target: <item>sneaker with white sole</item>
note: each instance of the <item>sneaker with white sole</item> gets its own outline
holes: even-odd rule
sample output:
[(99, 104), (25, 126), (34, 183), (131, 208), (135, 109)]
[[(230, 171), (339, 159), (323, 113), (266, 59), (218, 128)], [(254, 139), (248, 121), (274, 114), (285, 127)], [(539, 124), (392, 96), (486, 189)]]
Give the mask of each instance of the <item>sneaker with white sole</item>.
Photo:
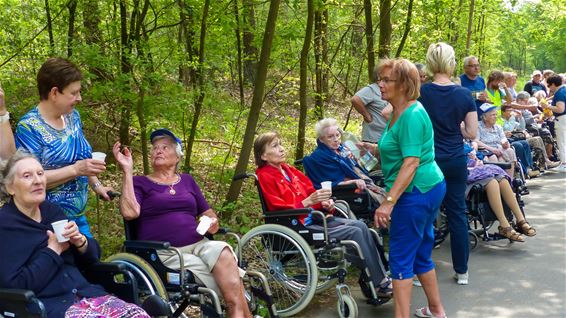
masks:
[(469, 276), (467, 271), (466, 273), (461, 274), (457, 273), (455, 273), (454, 278), (456, 280), (457, 284), (462, 285), (468, 285)]
[(561, 164), (560, 161), (550, 161), (550, 160), (546, 162), (546, 169), (552, 169), (557, 167)]
[(566, 163), (562, 163), (562, 164), (554, 169), (555, 171), (562, 172), (566, 172)]

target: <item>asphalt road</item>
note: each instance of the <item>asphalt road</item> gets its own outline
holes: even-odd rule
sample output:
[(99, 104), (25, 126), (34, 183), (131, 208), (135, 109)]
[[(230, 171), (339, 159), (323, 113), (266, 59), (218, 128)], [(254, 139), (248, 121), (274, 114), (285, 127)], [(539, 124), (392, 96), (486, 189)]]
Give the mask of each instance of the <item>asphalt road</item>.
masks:
[[(472, 318), (481, 317), (512, 318), (535, 317), (566, 318), (566, 173), (550, 171), (539, 177), (527, 182), (531, 193), (523, 197), (526, 203), (525, 212), (530, 223), (537, 229), (538, 233), (535, 237), (527, 238), (525, 243), (511, 243), (507, 240), (488, 242), (482, 242), (472, 251), (469, 263), (470, 284), (466, 286), (457, 285), (454, 281), (448, 240), (434, 251), (434, 256), (442, 300), (449, 318)], [(308, 308), (296, 317), (338, 317), (336, 306), (336, 295), (329, 293), (314, 300)], [(352, 283), (351, 287), (359, 308), (359, 317), (376, 317), (385, 318), (394, 317), (394, 308), (393, 301), (380, 307), (375, 307), (365, 304), (364, 298), (356, 285)], [(421, 287), (413, 287), (412, 311), (426, 304), (426, 298)]]

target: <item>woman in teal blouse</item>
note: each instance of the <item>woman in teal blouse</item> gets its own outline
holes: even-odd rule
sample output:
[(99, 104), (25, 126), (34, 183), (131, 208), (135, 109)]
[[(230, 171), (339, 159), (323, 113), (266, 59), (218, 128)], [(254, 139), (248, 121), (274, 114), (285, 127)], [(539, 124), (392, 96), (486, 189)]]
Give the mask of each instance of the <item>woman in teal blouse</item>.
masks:
[[(393, 113), (379, 141), (378, 146), (387, 193), (386, 199), (375, 212), (375, 223), (381, 227), (387, 227), (390, 220), (390, 265), (394, 291), (396, 317), (409, 317), (412, 286), (412, 278), (416, 274), (421, 282), (428, 298), (428, 305), (417, 310), (415, 314), (419, 317), (446, 317), (440, 298), (432, 255), (434, 239), (433, 224), (446, 190), (443, 174), (434, 160), (433, 128), (427, 112), (417, 100), (420, 90), (419, 73), (414, 64), (405, 59), (382, 60), (378, 68), (380, 78), (378, 82), (383, 99), (393, 105)], [(376, 147), (366, 143), (367, 148), (377, 153)]]

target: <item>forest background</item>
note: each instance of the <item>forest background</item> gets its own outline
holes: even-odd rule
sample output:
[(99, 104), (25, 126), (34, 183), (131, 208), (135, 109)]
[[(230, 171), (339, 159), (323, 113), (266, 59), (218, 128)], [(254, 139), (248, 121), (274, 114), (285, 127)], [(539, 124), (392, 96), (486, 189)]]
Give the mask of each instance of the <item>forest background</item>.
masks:
[[(182, 170), (192, 172), (212, 206), (231, 229), (243, 233), (262, 222), (259, 201), (252, 182), (231, 182), (235, 173), (255, 170), (250, 156), (253, 139), (259, 133), (274, 130), (281, 134), (290, 161), (309, 153), (315, 146), (314, 123), (322, 117), (334, 117), (348, 130), (359, 133), (361, 118), (352, 108), (349, 100), (356, 91), (371, 81), (371, 71), (380, 57), (401, 57), (423, 63), (428, 44), (441, 41), (451, 44), (456, 50), (458, 66), (454, 75), (461, 73), (463, 56), (479, 56), (484, 77), (493, 69), (512, 70), (519, 74), (518, 91), (534, 69), (552, 69), (558, 72), (566, 72), (566, 2), (559, 0), (534, 1), (484, 0), (306, 0), (255, 0), (0, 0), (0, 78), (14, 126), (19, 118), (38, 102), (35, 76), (39, 67), (48, 56), (67, 57), (80, 66), (84, 73), (82, 103), (77, 107), (81, 114), (86, 135), (95, 150), (110, 153), (112, 144), (118, 140), (134, 149), (137, 174), (149, 173), (147, 134), (159, 126), (169, 128), (184, 140), (186, 153)], [(117, 252), (123, 241), (123, 227), (116, 202), (104, 203), (91, 195), (87, 214), (106, 255)], [(100, 180), (120, 190), (120, 176), (111, 158)]]

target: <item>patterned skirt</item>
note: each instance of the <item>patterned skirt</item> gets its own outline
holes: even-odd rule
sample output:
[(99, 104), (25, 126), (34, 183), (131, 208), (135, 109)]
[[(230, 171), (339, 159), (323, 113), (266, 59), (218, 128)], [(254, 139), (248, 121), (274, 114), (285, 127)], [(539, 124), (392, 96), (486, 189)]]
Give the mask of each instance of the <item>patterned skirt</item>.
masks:
[(109, 295), (93, 298), (83, 298), (69, 308), (65, 314), (65, 318), (149, 318), (150, 316), (141, 308), (136, 305), (125, 302), (116, 297)]

